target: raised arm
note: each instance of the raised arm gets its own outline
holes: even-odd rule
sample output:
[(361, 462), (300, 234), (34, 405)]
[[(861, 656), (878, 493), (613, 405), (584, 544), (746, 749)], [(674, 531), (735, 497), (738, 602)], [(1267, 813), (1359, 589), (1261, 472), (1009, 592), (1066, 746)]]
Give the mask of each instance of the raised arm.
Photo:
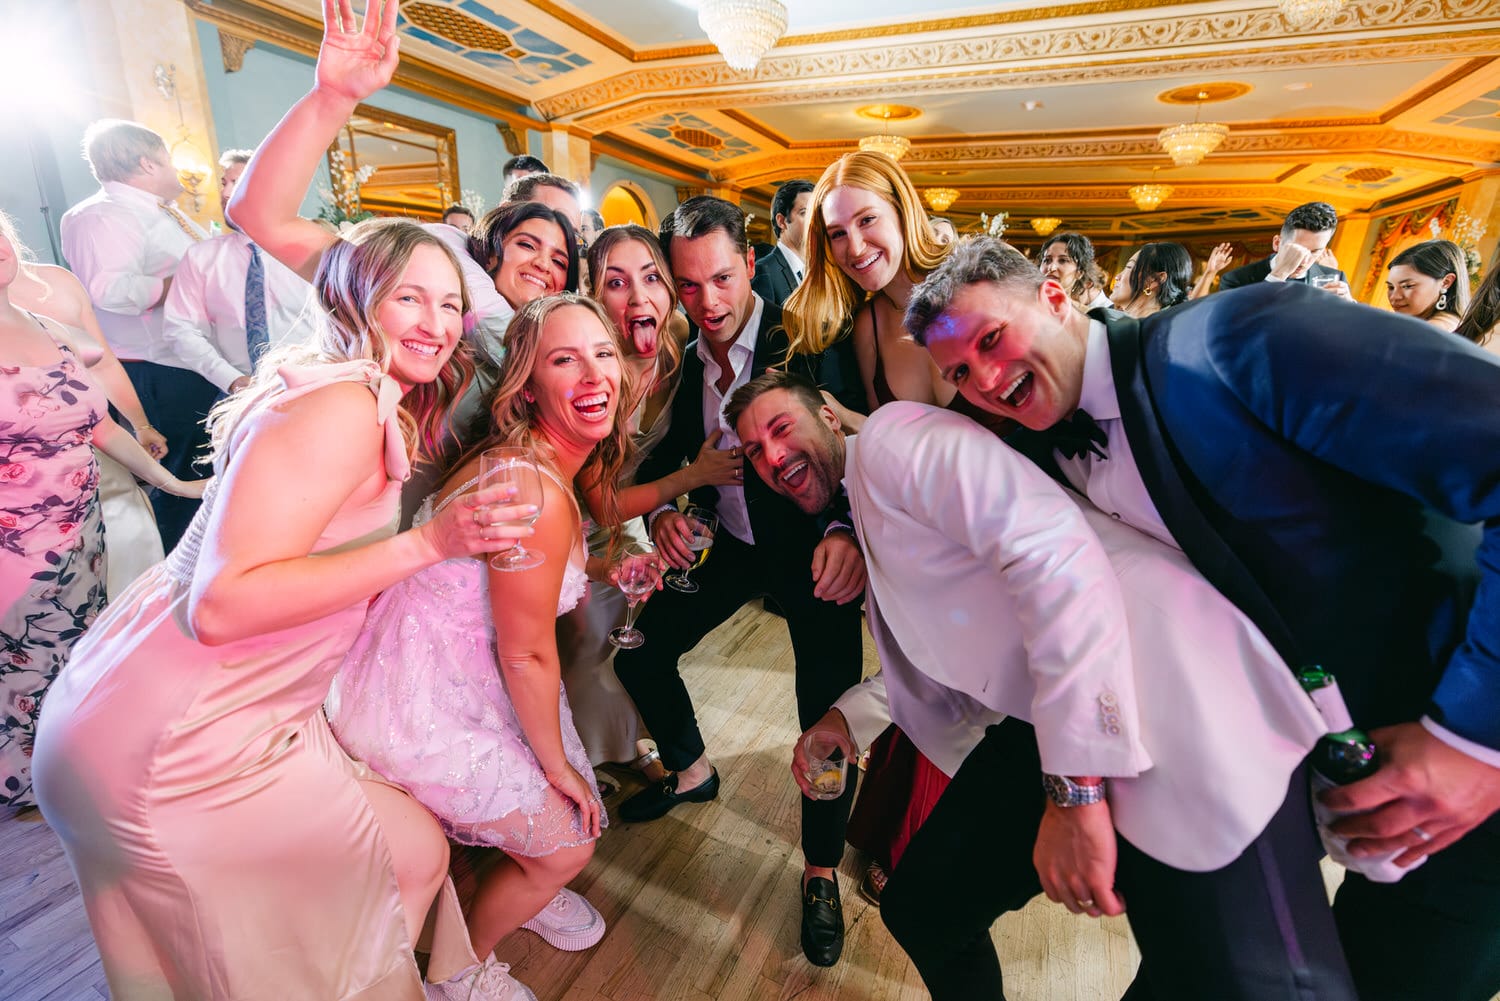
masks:
[(1207, 260), (1204, 271), (1190, 292), (1188, 298), (1193, 299), (1200, 298), (1209, 294), (1218, 275), (1229, 265), (1233, 257), (1232, 245), (1226, 242), (1218, 245), (1212, 250)]
[(300, 205), (327, 148), (360, 102), (389, 84), (398, 62), (399, 39), (395, 36), (397, 0), (370, 0), (362, 28), (353, 12), (351, 0), (323, 0), (324, 33), (318, 57), (315, 87), (289, 111), (257, 150), (239, 182), (228, 211), (235, 223), (260, 247), (310, 282), (324, 251), (338, 239), (316, 224), (297, 215)]

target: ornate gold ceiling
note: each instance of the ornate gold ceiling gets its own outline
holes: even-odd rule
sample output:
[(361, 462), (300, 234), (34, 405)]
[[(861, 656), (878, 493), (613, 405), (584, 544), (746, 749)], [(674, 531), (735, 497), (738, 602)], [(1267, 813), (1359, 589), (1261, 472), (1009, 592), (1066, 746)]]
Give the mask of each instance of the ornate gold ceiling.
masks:
[[(910, 105), (922, 115), (889, 126), (913, 142), (903, 164), (922, 186), (939, 184), (961, 191), (950, 214), (965, 218), (996, 209), (1126, 229), (1140, 215), (1124, 192), (1156, 169), (1175, 190), (1157, 217), (1199, 219), (1196, 210), (1242, 209), (1243, 225), (1315, 197), (1355, 212), (1500, 169), (1500, 6), (1495, 0), (1351, 0), (1340, 14), (1307, 28), (1292, 29), (1271, 0), (1108, 1), (1065, 4), (1002, 2), (987, 11), (943, 11), (905, 0), (833, 0), (802, 16), (794, 3), (790, 33), (748, 74), (728, 69), (677, 0), (635, 0), (626, 11), (616, 0), (403, 0), (403, 84), (470, 108), (482, 108), (514, 128), (561, 129), (684, 184), (730, 189), (763, 206), (780, 180), (815, 176), (871, 127), (856, 111), (870, 104)], [(194, 11), (231, 31), (309, 51), (315, 46), (319, 0), (184, 0)], [(1195, 88), (1213, 88), (1198, 113), (1232, 129), (1224, 144), (1197, 167), (1174, 168), (1155, 140), (1162, 127), (1192, 119)], [(847, 10), (848, 23), (827, 23)]]

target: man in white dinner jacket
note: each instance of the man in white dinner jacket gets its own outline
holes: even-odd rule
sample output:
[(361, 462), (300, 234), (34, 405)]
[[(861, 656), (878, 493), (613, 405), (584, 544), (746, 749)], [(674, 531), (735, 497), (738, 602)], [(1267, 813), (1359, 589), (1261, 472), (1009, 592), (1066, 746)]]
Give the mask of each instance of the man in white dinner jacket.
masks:
[[(1183, 554), (1077, 500), (984, 428), (953, 412), (900, 401), (875, 411), (858, 437), (846, 437), (814, 386), (773, 370), (738, 391), (726, 408), (761, 479), (811, 513), (838, 510), (841, 479), (868, 566), (867, 616), (882, 660), (882, 674), (849, 691), (813, 729), (843, 731), (862, 749), (892, 720), (953, 781), (903, 856), (882, 896), (882, 918), (916, 964), (934, 999), (1004, 997), (989, 925), (1042, 891), (1077, 913), (1129, 915), (1144, 957), (1134, 998), (1355, 998), (1323, 888), (1306, 792), (1288, 795), (1289, 781), (1326, 726), (1263, 634), (1193, 570)], [(1186, 949), (1176, 930), (1182, 914), (1214, 896), (1238, 901), (1233, 927), (1216, 927)], [(1145, 974), (1163, 964), (1174, 966), (1166, 988)], [(792, 772), (806, 789), (800, 741)]]

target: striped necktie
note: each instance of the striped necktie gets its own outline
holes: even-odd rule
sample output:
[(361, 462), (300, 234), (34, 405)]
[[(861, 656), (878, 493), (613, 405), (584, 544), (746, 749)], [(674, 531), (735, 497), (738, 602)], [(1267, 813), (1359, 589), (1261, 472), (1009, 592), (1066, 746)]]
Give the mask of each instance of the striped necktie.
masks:
[(245, 287), (245, 325), (247, 346), (252, 372), (269, 345), (269, 336), (266, 311), (264, 263), (259, 248), (251, 244)]

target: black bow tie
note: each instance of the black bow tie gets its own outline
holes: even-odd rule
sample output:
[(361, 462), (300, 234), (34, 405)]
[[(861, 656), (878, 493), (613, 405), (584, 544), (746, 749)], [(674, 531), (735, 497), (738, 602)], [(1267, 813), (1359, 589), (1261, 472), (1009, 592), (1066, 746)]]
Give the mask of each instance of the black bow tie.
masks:
[(1087, 412), (1080, 408), (1070, 417), (1039, 433), (1042, 439), (1064, 457), (1073, 458), (1090, 454), (1102, 459), (1107, 459), (1104, 447), (1107, 443), (1107, 434)]

